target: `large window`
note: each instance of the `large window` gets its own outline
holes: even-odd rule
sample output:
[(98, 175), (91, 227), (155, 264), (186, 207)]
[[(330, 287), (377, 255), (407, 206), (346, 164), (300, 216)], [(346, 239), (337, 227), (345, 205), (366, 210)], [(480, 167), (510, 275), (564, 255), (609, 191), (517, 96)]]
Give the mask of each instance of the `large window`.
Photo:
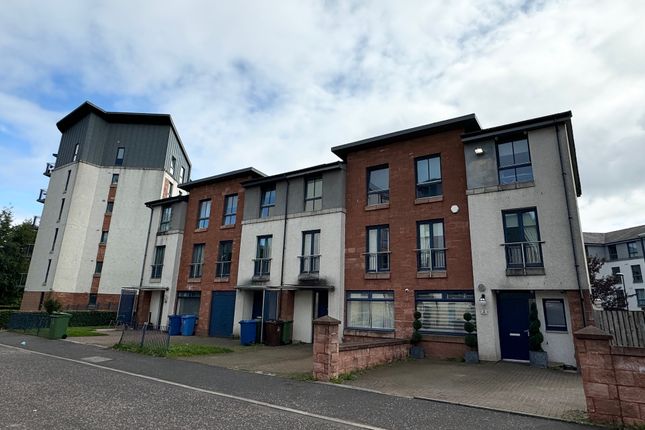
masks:
[(533, 177), (531, 161), (529, 149), (529, 144), (527, 138), (523, 138), (512, 141), (497, 144), (499, 180), (500, 185), (515, 183), (520, 182), (532, 181)]
[(380, 330), (394, 330), (394, 293), (390, 291), (357, 291), (347, 293), (347, 327), (357, 329)]
[(509, 268), (543, 267), (542, 253), (539, 229), (536, 209), (532, 208), (503, 212), (503, 220), (507, 266)]
[(172, 216), (172, 206), (164, 206), (162, 209), (161, 219), (159, 228), (159, 232), (165, 232), (169, 230), (170, 230), (171, 226)]
[(638, 251), (638, 247), (637, 242), (629, 242), (627, 243), (628, 257), (630, 258), (634, 258), (638, 257), (639, 252)]
[(322, 178), (318, 177), (319, 178), (311, 178), (306, 180), (305, 187), (305, 203), (304, 207), (305, 211), (316, 211), (322, 209)]
[(275, 185), (270, 186), (262, 189), (261, 193), (260, 212), (260, 218), (266, 218), (271, 216), (272, 209), (275, 205), (276, 192)]
[(633, 278), (633, 283), (643, 283), (643, 278), (642, 274), (641, 267), (640, 265), (631, 265), (632, 276)]
[(545, 321), (545, 327), (547, 331), (567, 331), (566, 314), (563, 299), (544, 299), (543, 302)]
[(271, 259), (271, 252), (272, 236), (258, 236), (257, 241), (256, 258), (254, 261), (254, 277), (264, 277), (270, 275)]
[(439, 155), (433, 155), (435, 156), (421, 158), (416, 160), (416, 197), (419, 198), (439, 196), (443, 194), (442, 185), (441, 164)]
[(443, 220), (437, 220), (435, 221), (426, 221), (417, 223), (417, 256), (417, 271), (446, 270), (446, 255)]
[(467, 312), (471, 313), (474, 320), (476, 317), (474, 294), (472, 291), (418, 291), (415, 293), (416, 305), (416, 310), (422, 314), (420, 320), (422, 324), (421, 331), (433, 333), (452, 335), (465, 335), (463, 314)]
[(225, 203), (223, 221), (223, 225), (234, 225), (236, 222), (236, 217), (238, 198), (238, 194), (234, 194), (225, 197)]
[(155, 248), (154, 261), (152, 265), (151, 272), (151, 278), (156, 279), (161, 278), (162, 274), (164, 260), (165, 252), (165, 246), (156, 246)]
[(645, 289), (636, 289), (635, 292), (636, 292), (637, 304), (638, 307), (645, 307)]
[(216, 263), (216, 278), (222, 278), (229, 277), (230, 273), (232, 257), (232, 253), (233, 241), (220, 241), (219, 246), (218, 260)]
[(117, 152), (115, 161), (115, 165), (121, 165), (123, 164), (125, 148), (123, 147), (119, 147), (118, 149), (117, 147)]
[(367, 191), (367, 204), (370, 205), (389, 203), (389, 166), (378, 166), (380, 167), (369, 168), (367, 174), (368, 178)]
[(208, 228), (209, 224), (209, 220), (211, 207), (211, 199), (207, 200), (203, 200), (199, 202), (199, 209), (197, 225), (197, 229), (203, 229)]
[(302, 253), (301, 257), (300, 274), (307, 274), (318, 273), (320, 268), (320, 230), (315, 231), (307, 231), (303, 232)]
[(192, 278), (201, 278), (204, 258), (204, 250), (205, 244), (195, 244), (193, 247), (192, 261), (191, 261), (189, 277)]
[(199, 315), (200, 299), (200, 295), (201, 295), (199, 291), (177, 291), (177, 314), (180, 315)]
[(390, 269), (389, 233), (389, 226), (376, 226), (367, 228), (367, 241), (366, 264), (366, 272), (388, 272)]
[(617, 248), (616, 245), (608, 245), (609, 260), (617, 260), (618, 258)]

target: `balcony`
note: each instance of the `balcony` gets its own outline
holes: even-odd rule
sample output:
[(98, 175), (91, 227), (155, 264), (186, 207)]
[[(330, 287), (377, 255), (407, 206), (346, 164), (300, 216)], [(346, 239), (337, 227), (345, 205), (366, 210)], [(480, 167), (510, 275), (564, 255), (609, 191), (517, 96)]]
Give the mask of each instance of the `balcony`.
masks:
[(430, 249), (417, 249), (417, 269), (419, 272), (446, 271), (446, 248), (432, 248)]
[(318, 278), (319, 274), (320, 266), (320, 255), (304, 255), (302, 256), (297, 256), (300, 260), (300, 272), (299, 279), (301, 280), (314, 279)]
[(189, 278), (195, 279), (196, 278), (201, 278), (202, 274), (203, 263), (194, 263), (190, 264)]
[(254, 274), (252, 280), (255, 281), (268, 281), (270, 276), (271, 262), (271, 258), (257, 258), (253, 260), (254, 262)]
[(544, 268), (542, 254), (542, 242), (536, 241), (525, 242), (504, 243), (507, 267), (506, 268), (507, 275), (511, 276), (518, 275), (544, 275)]
[(50, 177), (52, 172), (54, 168), (54, 164), (52, 163), (47, 162), (46, 165), (45, 169), (43, 173), (44, 176)]
[(216, 278), (226, 278), (230, 276), (231, 261), (229, 260), (223, 260), (221, 261), (216, 261)]
[(45, 203), (47, 192), (45, 189), (40, 189), (39, 197), (38, 197), (36, 201), (40, 203)]
[(151, 279), (160, 279), (162, 275), (163, 268), (163, 264), (152, 264), (151, 267)]
[(366, 265), (366, 272), (371, 273), (390, 272), (390, 251), (383, 251), (381, 252), (369, 253), (365, 253)]

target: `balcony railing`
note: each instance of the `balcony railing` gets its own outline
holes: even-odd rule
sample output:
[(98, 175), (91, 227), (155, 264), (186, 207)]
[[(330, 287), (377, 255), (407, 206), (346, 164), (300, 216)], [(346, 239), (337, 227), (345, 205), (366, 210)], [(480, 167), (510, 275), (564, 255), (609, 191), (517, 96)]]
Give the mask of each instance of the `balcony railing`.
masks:
[(433, 248), (431, 249), (417, 249), (417, 265), (418, 271), (425, 271), (446, 270), (446, 248)]
[(201, 278), (202, 274), (202, 271), (203, 263), (191, 263), (190, 265), (189, 278)]
[(44, 203), (46, 198), (47, 192), (45, 189), (40, 189), (39, 197), (37, 198), (37, 202), (42, 203)]
[(225, 278), (230, 276), (231, 260), (226, 260), (228, 261), (216, 261), (216, 277), (219, 278)]
[(164, 264), (152, 264), (151, 267), (151, 278), (154, 279), (159, 279), (162, 277), (163, 265)]
[(366, 263), (366, 272), (390, 272), (390, 251), (381, 251), (383, 252), (369, 253), (365, 253)]
[(44, 176), (50, 177), (52, 172), (54, 168), (54, 164), (52, 163), (47, 162), (46, 165), (45, 169), (43, 173)]
[(253, 260), (254, 262), (254, 277), (268, 277), (270, 274), (271, 258), (258, 258)]
[(513, 243), (504, 243), (507, 264), (507, 268), (511, 269), (522, 268), (543, 267), (542, 251), (541, 246), (543, 242), (517, 242)]
[(367, 205), (373, 205), (384, 204), (389, 203), (389, 190), (381, 190), (379, 191), (372, 191), (368, 192), (367, 199)]
[(298, 257), (300, 260), (300, 274), (317, 274), (320, 269), (320, 255), (304, 255)]

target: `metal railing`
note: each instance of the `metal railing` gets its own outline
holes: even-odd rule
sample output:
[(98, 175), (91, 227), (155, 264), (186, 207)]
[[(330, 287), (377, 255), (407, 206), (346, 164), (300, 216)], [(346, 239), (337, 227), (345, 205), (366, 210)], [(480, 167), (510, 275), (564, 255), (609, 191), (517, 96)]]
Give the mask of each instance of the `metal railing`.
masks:
[(131, 327), (127, 325), (124, 326), (120, 340), (118, 345), (145, 349), (148, 354), (165, 356), (170, 346), (170, 335), (166, 326), (159, 326), (149, 323), (145, 323), (141, 325), (135, 324)]
[(157, 279), (161, 278), (163, 270), (163, 264), (152, 264), (151, 267), (151, 278), (153, 279)]
[(45, 169), (43, 173), (44, 176), (50, 177), (52, 172), (54, 168), (54, 164), (47, 161)]
[(366, 265), (366, 272), (388, 272), (390, 269), (390, 251), (381, 251), (383, 252), (369, 253), (365, 253)]
[(190, 266), (189, 277), (192, 278), (201, 278), (202, 274), (202, 271), (203, 263), (191, 263)]
[(433, 248), (431, 249), (417, 249), (417, 267), (419, 271), (446, 270), (446, 248)]
[(506, 259), (507, 263), (507, 268), (520, 268), (543, 267), (542, 250), (542, 242), (533, 241), (535, 242), (524, 242), (506, 243), (502, 244), (505, 248)]
[(380, 191), (372, 191), (368, 192), (367, 199), (367, 204), (370, 205), (384, 204), (389, 203), (389, 190), (382, 190)]
[(44, 189), (40, 189), (39, 196), (36, 201), (40, 203), (44, 203), (46, 199), (47, 191)]
[(45, 329), (48, 329), (50, 325), (50, 316), (47, 314), (39, 312), (13, 312), (10, 316), (7, 326), (9, 330), (38, 335)]
[(225, 261), (216, 261), (216, 277), (218, 278), (222, 278), (229, 277), (230, 275), (231, 262), (232, 261), (229, 260)]
[(297, 256), (300, 260), (300, 274), (314, 274), (319, 273), (320, 267), (320, 255), (304, 255), (302, 256)]
[(271, 262), (271, 258), (257, 258), (253, 260), (254, 262), (254, 277), (262, 277), (269, 276), (270, 274)]

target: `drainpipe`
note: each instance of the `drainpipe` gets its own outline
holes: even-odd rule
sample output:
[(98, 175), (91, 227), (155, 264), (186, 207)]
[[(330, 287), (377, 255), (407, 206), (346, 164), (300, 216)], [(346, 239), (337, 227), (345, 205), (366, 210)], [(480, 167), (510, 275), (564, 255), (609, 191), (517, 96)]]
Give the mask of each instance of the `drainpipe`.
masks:
[(144, 251), (144, 255), (141, 272), (139, 286), (134, 306), (134, 319), (136, 322), (137, 315), (138, 303), (144, 276), (147, 256), (149, 246), (150, 238), (151, 227), (153, 215), (153, 208), (149, 206), (150, 212), (150, 216), (145, 247)]
[(278, 300), (277, 313), (279, 319), (281, 309), (282, 293), (282, 288), (284, 285), (284, 271), (285, 265), (286, 243), (287, 225), (288, 213), (289, 191), (289, 187), (290, 183), (288, 177), (286, 180), (286, 189), (285, 208), (283, 228), (282, 254), (281, 262), (280, 285), (280, 295)]
[(569, 225), (571, 243), (573, 251), (574, 263), (576, 270), (576, 277), (578, 285), (580, 306), (581, 304), (583, 328), (587, 325), (585, 312), (584, 299), (579, 271), (580, 267), (578, 260), (574, 236), (574, 229), (572, 223), (572, 219), (569, 201), (569, 193), (567, 187), (566, 175), (564, 167), (564, 163), (562, 157), (562, 149), (559, 134), (558, 123), (554, 125), (558, 147), (558, 152), (564, 188), (566, 207)]

